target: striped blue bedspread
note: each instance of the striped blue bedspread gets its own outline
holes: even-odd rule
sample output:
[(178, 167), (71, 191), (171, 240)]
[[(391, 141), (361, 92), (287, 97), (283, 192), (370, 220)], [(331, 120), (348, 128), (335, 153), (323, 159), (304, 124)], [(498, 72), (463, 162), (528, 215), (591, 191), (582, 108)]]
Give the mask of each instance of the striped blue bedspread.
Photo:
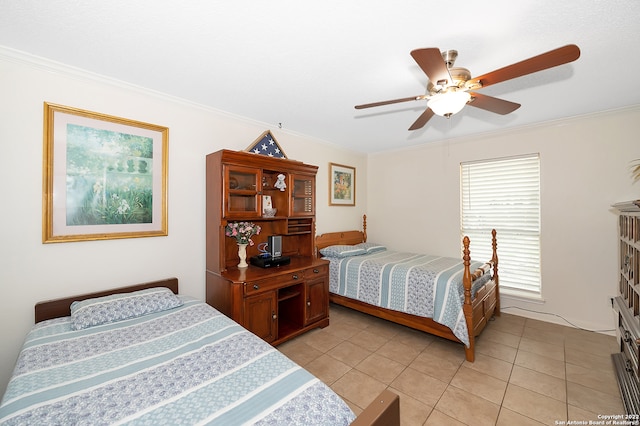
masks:
[(265, 342), (205, 303), (180, 295), (184, 302), (181, 307), (132, 319), (76, 331), (71, 330), (69, 317), (45, 321), (35, 325), (27, 337), (0, 407), (0, 423), (9, 425), (136, 424), (208, 424), (231, 425), (247, 424), (272, 425), (300, 424), (309, 425), (348, 425), (354, 418), (352, 411), (330, 388)]
[[(464, 266), (461, 259), (409, 253), (387, 250), (370, 254), (340, 258), (325, 257), (330, 261), (330, 292), (373, 305), (419, 316), (431, 318), (435, 321), (450, 328), (458, 339), (468, 346), (469, 339), (466, 321), (463, 310), (464, 297), (463, 278)], [(491, 278), (487, 265), (484, 275), (475, 281), (472, 288), (472, 294)], [(471, 271), (483, 267), (484, 263), (471, 261)]]

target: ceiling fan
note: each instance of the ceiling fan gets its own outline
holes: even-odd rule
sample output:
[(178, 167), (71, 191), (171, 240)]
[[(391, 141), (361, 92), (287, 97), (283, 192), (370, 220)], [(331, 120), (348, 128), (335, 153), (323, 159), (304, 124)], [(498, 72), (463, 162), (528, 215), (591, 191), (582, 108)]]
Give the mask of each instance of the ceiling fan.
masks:
[(462, 109), (466, 104), (502, 115), (510, 113), (519, 108), (520, 104), (481, 94), (475, 91), (494, 84), (568, 63), (577, 60), (580, 55), (580, 50), (577, 45), (570, 44), (507, 66), (477, 77), (472, 78), (469, 69), (454, 66), (458, 53), (455, 49), (442, 52), (437, 48), (425, 48), (413, 50), (410, 54), (427, 76), (429, 80), (426, 94), (415, 96), (360, 105), (356, 105), (355, 109), (361, 109), (410, 101), (428, 99), (427, 108), (411, 126), (408, 130), (415, 130), (421, 128), (435, 115), (443, 116), (448, 118)]

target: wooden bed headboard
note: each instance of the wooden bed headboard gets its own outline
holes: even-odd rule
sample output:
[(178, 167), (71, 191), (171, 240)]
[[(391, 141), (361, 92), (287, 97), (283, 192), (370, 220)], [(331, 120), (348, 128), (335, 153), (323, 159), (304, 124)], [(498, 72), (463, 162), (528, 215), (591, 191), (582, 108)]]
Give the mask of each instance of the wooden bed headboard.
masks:
[(49, 319), (68, 316), (70, 315), (70, 306), (72, 302), (93, 298), (111, 295), (111, 294), (131, 292), (156, 287), (168, 287), (173, 293), (178, 294), (178, 278), (169, 278), (161, 280), (127, 286), (104, 291), (97, 292), (40, 302), (35, 305), (35, 322), (37, 323)]
[(363, 231), (356, 230), (326, 233), (316, 236), (315, 243), (317, 250), (333, 245), (353, 245), (367, 241), (366, 224), (366, 215), (363, 215)]

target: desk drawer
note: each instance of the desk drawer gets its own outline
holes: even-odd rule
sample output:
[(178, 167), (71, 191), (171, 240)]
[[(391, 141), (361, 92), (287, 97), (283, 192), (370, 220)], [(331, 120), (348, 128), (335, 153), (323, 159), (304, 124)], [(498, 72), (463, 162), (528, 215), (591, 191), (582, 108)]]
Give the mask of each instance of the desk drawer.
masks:
[(279, 288), (291, 284), (298, 282), (302, 282), (304, 279), (304, 271), (296, 271), (258, 280), (246, 282), (244, 286), (244, 295), (250, 295)]
[(304, 278), (307, 280), (312, 280), (319, 276), (324, 276), (328, 275), (329, 270), (329, 266), (327, 265), (320, 265), (310, 268), (304, 270)]

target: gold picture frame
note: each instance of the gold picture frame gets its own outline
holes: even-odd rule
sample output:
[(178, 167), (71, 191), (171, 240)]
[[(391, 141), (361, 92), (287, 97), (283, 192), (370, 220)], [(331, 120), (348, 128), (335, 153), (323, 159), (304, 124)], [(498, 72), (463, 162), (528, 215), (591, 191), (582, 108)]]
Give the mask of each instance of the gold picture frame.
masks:
[(334, 206), (355, 206), (356, 188), (356, 171), (355, 167), (348, 166), (334, 163), (329, 163), (329, 205)]
[(43, 190), (43, 243), (83, 241), (160, 236), (168, 236), (167, 217), (168, 152), (168, 128), (151, 124), (45, 102), (44, 107)]

